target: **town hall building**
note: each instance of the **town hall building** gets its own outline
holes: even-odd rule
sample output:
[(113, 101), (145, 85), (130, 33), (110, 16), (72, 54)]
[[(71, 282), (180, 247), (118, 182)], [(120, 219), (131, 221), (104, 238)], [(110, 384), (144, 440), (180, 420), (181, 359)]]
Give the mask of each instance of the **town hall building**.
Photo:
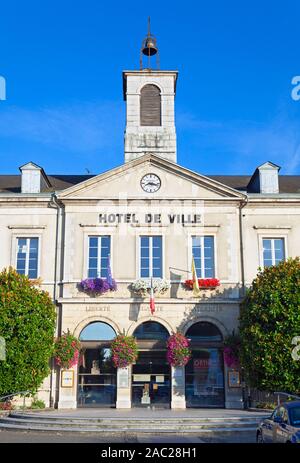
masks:
[[(142, 66), (140, 70), (123, 71), (123, 91), (126, 108), (124, 162), (121, 166), (97, 175), (51, 175), (33, 161), (21, 166), (19, 175), (0, 175), (0, 269), (11, 266), (32, 279), (41, 278), (41, 288), (49, 292), (57, 308), (57, 336), (68, 330), (81, 340), (82, 351), (79, 364), (63, 372), (52, 362), (50, 375), (44, 382), (38, 395), (47, 405), (62, 408), (91, 407), (162, 407), (178, 409), (191, 408), (243, 408), (242, 373), (226, 366), (223, 356), (224, 339), (237, 330), (240, 307), (245, 291), (257, 274), (259, 268), (275, 265), (282, 260), (300, 255), (300, 176), (279, 176), (280, 167), (267, 159), (250, 175), (206, 175), (178, 165), (174, 106), (178, 76), (177, 71), (153, 69)], [(110, 356), (111, 342), (118, 333), (132, 334), (137, 338), (140, 353), (135, 365), (122, 369), (114, 368)], [(179, 330), (190, 339), (192, 356), (186, 367), (171, 367), (166, 360), (166, 342), (169, 336)], [(85, 291), (81, 282), (92, 278), (107, 278), (110, 270), (116, 285), (100, 295)], [(198, 278), (204, 283), (197, 296), (190, 287), (192, 257), (195, 263)], [(154, 284), (155, 309), (152, 314), (149, 305), (149, 287)]]

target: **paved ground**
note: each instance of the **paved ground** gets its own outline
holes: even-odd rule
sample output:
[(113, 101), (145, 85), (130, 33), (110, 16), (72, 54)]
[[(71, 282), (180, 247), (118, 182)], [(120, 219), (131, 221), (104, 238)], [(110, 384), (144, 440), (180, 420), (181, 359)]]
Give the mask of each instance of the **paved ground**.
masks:
[(125, 433), (110, 435), (106, 437), (92, 434), (88, 436), (78, 434), (40, 433), (17, 431), (10, 431), (2, 430), (0, 433), (0, 443), (100, 443), (172, 443), (170, 444), (182, 443), (255, 443), (255, 432), (237, 432), (233, 433), (229, 432), (225, 433), (212, 433), (192, 435), (163, 435), (141, 435)]

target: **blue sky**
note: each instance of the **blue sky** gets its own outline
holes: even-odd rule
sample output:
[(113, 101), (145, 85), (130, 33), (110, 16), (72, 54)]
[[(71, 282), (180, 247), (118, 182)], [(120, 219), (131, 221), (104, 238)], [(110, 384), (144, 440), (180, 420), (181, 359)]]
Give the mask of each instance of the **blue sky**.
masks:
[(141, 42), (147, 30), (147, 16), (151, 15), (152, 31), (157, 37), (162, 69), (177, 69), (179, 73), (176, 101), (176, 119), (178, 146), (178, 163), (204, 174), (251, 174), (257, 165), (270, 160), (281, 166), (283, 174), (300, 174), (300, 102), (291, 99), (292, 77), (300, 74), (299, 43), (300, 2), (296, 0), (274, 1), (269, 0), (235, 1), (231, 0), (197, 1), (132, 1), (68, 0), (20, 1), (11, 0), (1, 4), (0, 53), (0, 75), (6, 78), (7, 100), (0, 103), (0, 173), (18, 173), (18, 167), (31, 160), (42, 166), (47, 173), (86, 173), (86, 169), (95, 174), (124, 163), (123, 142), (125, 122), (125, 104), (122, 98), (122, 69), (138, 69)]

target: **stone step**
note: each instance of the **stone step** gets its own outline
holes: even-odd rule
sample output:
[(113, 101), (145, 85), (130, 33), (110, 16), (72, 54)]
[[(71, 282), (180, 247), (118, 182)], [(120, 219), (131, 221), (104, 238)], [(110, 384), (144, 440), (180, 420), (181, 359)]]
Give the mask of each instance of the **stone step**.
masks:
[(42, 413), (36, 414), (14, 412), (6, 417), (0, 417), (0, 429), (13, 429), (72, 432), (98, 432), (103, 433), (112, 432), (116, 433), (125, 432), (143, 433), (148, 432), (169, 432), (173, 433), (178, 432), (192, 433), (203, 432), (215, 432), (234, 430), (238, 431), (243, 430), (255, 430), (263, 416), (243, 417), (217, 417), (205, 418), (201, 417), (171, 418), (154, 418), (148, 419), (144, 418), (108, 417), (103, 418), (75, 417), (43, 415)]
[(126, 421), (89, 422), (81, 423), (73, 421), (62, 420), (58, 421), (32, 419), (28, 420), (24, 418), (22, 419), (7, 418), (0, 420), (0, 424), (8, 423), (13, 424), (40, 425), (49, 427), (58, 426), (78, 427), (78, 426), (98, 428), (106, 428), (108, 427), (117, 429), (121, 427), (132, 428), (144, 427), (155, 429), (173, 428), (175, 429), (184, 427), (187, 428), (194, 428), (198, 429), (208, 427), (216, 427), (220, 426), (227, 427), (229, 426), (234, 427), (241, 427), (239, 426), (247, 427), (252, 426), (258, 423), (257, 421), (237, 422), (231, 422), (223, 421), (222, 423), (210, 422), (200, 422), (189, 421), (184, 423), (176, 422), (171, 423), (167, 421), (158, 423), (154, 422), (147, 422), (146, 420), (142, 422)]
[(105, 427), (101, 428), (95, 427), (69, 427), (58, 426), (58, 425), (49, 427), (41, 425), (12, 424), (6, 423), (0, 423), (0, 429), (27, 431), (52, 432), (65, 433), (63, 432), (92, 433), (101, 433), (101, 435), (111, 435), (111, 433), (119, 434), (123, 433), (148, 434), (146, 433), (157, 434), (155, 433), (164, 434), (170, 434), (174, 433), (187, 434), (192, 434), (218, 432), (247, 432), (254, 431), (258, 428), (256, 426), (242, 427), (211, 427), (192, 429), (183, 428), (179, 427), (170, 429), (169, 427), (162, 429), (142, 428), (138, 427), (129, 429), (126, 427), (113, 428)]
[(149, 418), (131, 417), (73, 417), (61, 415), (59, 416), (39, 413), (41, 414), (19, 413), (14, 412), (9, 414), (9, 419), (33, 420), (55, 422), (62, 422), (84, 424), (91, 423), (96, 424), (123, 423), (143, 424), (146, 423), (147, 425), (152, 424), (154, 425), (167, 423), (171, 425), (174, 424), (180, 424), (197, 423), (201, 424), (206, 423), (221, 423), (225, 422), (230, 423), (253, 423), (265, 418), (268, 415), (255, 415), (247, 417), (195, 417), (197, 416), (189, 417), (178, 417), (174, 418), (170, 417)]

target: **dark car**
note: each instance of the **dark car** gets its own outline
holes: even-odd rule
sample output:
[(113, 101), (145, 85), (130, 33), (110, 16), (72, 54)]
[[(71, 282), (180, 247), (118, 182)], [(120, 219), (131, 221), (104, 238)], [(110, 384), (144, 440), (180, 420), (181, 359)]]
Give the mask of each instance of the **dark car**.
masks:
[(258, 443), (300, 443), (300, 401), (294, 401), (283, 403), (277, 407), (269, 418), (264, 419), (260, 424), (257, 430), (256, 438)]

